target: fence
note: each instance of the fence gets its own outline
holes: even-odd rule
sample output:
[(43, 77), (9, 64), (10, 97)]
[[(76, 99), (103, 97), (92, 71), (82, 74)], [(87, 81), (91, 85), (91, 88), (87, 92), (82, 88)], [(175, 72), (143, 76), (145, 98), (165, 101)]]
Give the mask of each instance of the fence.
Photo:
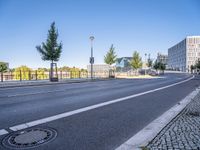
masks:
[[(32, 71), (17, 71), (13, 72), (4, 72), (6, 73), (1, 72), (0, 79), (1, 82), (8, 81), (17, 81), (34, 80), (49, 80), (50, 72)], [(71, 79), (90, 78), (90, 72), (72, 71), (67, 72), (61, 71), (59, 71), (58, 73), (57, 71), (58, 79)], [(109, 72), (93, 72), (93, 77), (96, 78), (108, 78), (109, 76)], [(54, 75), (56, 74), (54, 71)]]

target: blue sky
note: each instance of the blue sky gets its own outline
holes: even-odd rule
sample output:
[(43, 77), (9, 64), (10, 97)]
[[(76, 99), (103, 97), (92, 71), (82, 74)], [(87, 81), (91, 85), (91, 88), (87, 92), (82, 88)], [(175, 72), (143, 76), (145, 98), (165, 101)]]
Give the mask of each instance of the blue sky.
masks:
[(95, 35), (94, 48), (95, 63), (99, 64), (103, 64), (103, 58), (111, 45), (114, 44), (118, 57), (128, 56), (132, 56), (133, 51), (138, 50), (143, 58), (145, 53), (150, 53), (151, 57), (155, 58), (158, 52), (167, 54), (167, 49), (175, 44), (189, 35), (200, 35), (200, 0), (0, 0), (0, 61), (5, 61), (10, 63), (10, 68), (22, 65), (26, 65), (33, 68), (42, 67), (49, 67), (49, 62), (42, 61), (40, 56), (35, 47), (37, 45), (46, 40), (48, 30), (51, 23), (55, 20), (59, 33), (59, 39), (63, 44), (63, 53), (57, 66), (73, 66), (85, 68), (89, 62), (90, 50), (90, 46), (89, 35)]

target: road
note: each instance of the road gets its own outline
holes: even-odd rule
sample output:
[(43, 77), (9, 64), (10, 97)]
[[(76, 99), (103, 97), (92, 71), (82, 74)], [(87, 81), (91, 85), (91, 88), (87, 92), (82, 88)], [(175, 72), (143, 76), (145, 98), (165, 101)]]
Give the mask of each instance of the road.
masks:
[[(37, 127), (50, 127), (55, 129), (58, 133), (57, 137), (54, 141), (36, 148), (38, 150), (67, 150), (65, 149), (74, 150), (106, 150), (115, 149), (148, 124), (181, 100), (198, 86), (200, 85), (199, 78), (198, 76), (193, 79), (167, 88), (133, 97), (128, 99), (85, 111), (43, 124), (37, 125)], [(132, 95), (156, 89), (176, 83), (187, 79), (191, 77), (191, 75), (183, 74), (167, 74), (161, 78), (155, 79), (122, 79), (102, 81), (78, 83), (37, 86), (32, 86), (13, 88), (0, 88), (0, 129), (5, 129), (10, 132), (12, 131), (8, 128), (21, 124), (67, 112), (107, 102)], [(1, 141), (6, 135), (2, 135), (0, 138)], [(5, 149), (1, 144), (0, 149)]]

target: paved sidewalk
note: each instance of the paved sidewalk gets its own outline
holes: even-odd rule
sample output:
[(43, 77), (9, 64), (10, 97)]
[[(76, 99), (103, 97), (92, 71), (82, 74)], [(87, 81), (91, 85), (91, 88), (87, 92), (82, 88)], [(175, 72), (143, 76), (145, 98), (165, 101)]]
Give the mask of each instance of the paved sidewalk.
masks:
[(0, 88), (16, 87), (25, 86), (32, 86), (47, 85), (60, 84), (75, 83), (88, 82), (97, 81), (110, 80), (112, 79), (104, 78), (106, 79), (102, 78), (97, 78), (92, 80), (89, 78), (82, 78), (80, 79), (67, 79), (59, 80), (59, 82), (51, 82), (48, 80), (33, 80), (27, 81), (29, 80), (25, 81), (10, 81), (0, 82)]
[(174, 118), (150, 143), (143, 149), (156, 150), (200, 150), (200, 93), (198, 93), (194, 99), (181, 111), (179, 115)]

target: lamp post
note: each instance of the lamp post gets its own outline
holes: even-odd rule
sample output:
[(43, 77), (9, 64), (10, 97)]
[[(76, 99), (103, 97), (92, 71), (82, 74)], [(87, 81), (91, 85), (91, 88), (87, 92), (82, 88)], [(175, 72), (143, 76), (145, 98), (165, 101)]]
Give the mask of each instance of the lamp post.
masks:
[(145, 52), (145, 76), (146, 74), (146, 68), (147, 62), (146, 58), (147, 54)]
[(93, 51), (93, 44), (94, 36), (90, 36), (89, 38), (91, 41), (91, 55), (90, 59), (91, 69), (91, 79), (93, 79), (93, 66), (94, 62)]

